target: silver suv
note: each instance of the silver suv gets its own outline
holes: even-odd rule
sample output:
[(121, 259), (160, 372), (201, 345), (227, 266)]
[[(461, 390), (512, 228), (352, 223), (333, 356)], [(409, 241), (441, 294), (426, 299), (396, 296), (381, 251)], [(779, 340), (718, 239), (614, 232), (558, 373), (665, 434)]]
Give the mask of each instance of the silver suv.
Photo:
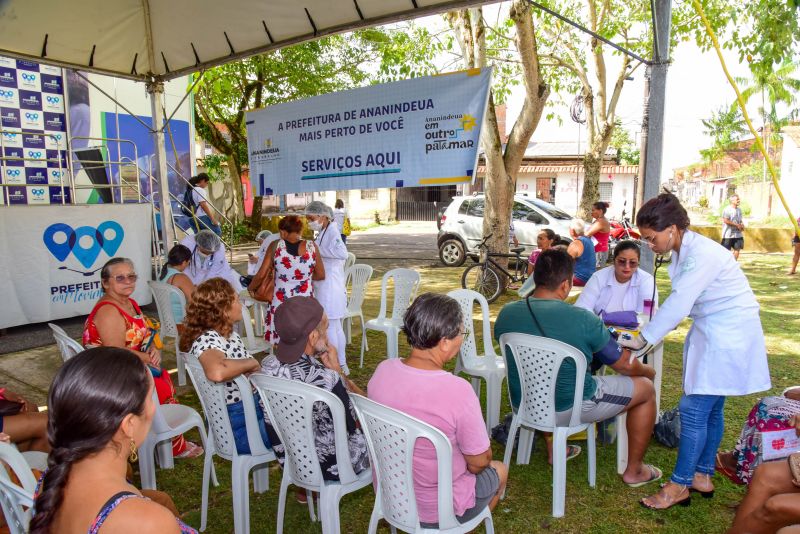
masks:
[[(438, 238), (439, 258), (447, 266), (461, 266), (468, 255), (478, 255), (477, 245), (483, 238), (484, 195), (470, 196), (454, 198), (441, 217)], [(540, 230), (549, 227), (560, 236), (560, 243), (569, 243), (569, 226), (573, 217), (549, 203), (523, 194), (515, 194), (512, 212), (514, 231), (520, 246), (525, 248), (524, 256), (530, 254), (536, 247), (536, 238)]]

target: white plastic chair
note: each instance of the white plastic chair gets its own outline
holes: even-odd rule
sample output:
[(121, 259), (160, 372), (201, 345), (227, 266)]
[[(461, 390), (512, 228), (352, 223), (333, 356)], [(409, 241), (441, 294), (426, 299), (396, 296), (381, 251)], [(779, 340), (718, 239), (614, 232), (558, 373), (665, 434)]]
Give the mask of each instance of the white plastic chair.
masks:
[(156, 489), (155, 455), (156, 451), (160, 460), (161, 467), (170, 469), (174, 467), (172, 451), (172, 439), (196, 427), (200, 434), (202, 444), (207, 453), (208, 440), (203, 420), (198, 412), (191, 407), (179, 404), (168, 404), (160, 405), (155, 390), (152, 394), (152, 399), (156, 406), (156, 410), (150, 430), (145, 440), (139, 447), (139, 466), (142, 489)]
[[(588, 478), (590, 487), (594, 488), (596, 481), (596, 461), (595, 424), (580, 422), (586, 364), (586, 358), (579, 350), (565, 343), (552, 339), (520, 333), (508, 333), (500, 336), (499, 340), (501, 351), (508, 347), (512, 353), (521, 382), (521, 401), (517, 411), (513, 416), (505, 450), (504, 463), (509, 467), (515, 438), (520, 427), (553, 433), (553, 497), (552, 516), (563, 517), (565, 508), (567, 437), (587, 429)], [(555, 407), (555, 394), (558, 370), (565, 359), (572, 359), (576, 369), (576, 378), (573, 408), (568, 426), (558, 426)], [(529, 430), (526, 437), (521, 436), (518, 448), (517, 464), (528, 463), (531, 451), (534, 432)]]
[[(391, 525), (393, 533), (396, 528), (406, 532), (417, 533), (439, 532), (453, 534), (470, 532), (484, 521), (486, 534), (494, 534), (491, 512), (487, 506), (478, 516), (463, 524), (457, 520), (453, 508), (452, 483), (452, 451), (450, 441), (440, 430), (422, 421), (353, 393), (351, 397), (366, 435), (370, 457), (377, 481), (377, 492), (368, 530), (370, 534), (376, 532), (380, 519), (384, 519)], [(438, 499), (439, 529), (425, 529), (420, 526), (414, 489), (412, 461), (416, 439), (428, 439), (435, 448), (438, 464)]]
[[(420, 281), (420, 276), (418, 272), (411, 269), (397, 268), (384, 273), (381, 284), (381, 304), (378, 317), (367, 321), (363, 330), (374, 330), (384, 332), (387, 338), (387, 358), (398, 358), (398, 336), (403, 324), (403, 315), (416, 295)], [(387, 318), (387, 286), (390, 279), (394, 281), (392, 316)], [(361, 361), (363, 366), (364, 347), (362, 344)]]
[(173, 297), (178, 299), (182, 308), (186, 310), (186, 301), (185, 296), (182, 291), (175, 286), (167, 283), (155, 281), (148, 281), (148, 285), (156, 303), (158, 313), (161, 323), (161, 327), (160, 332), (162, 337), (173, 337), (174, 343), (178, 373), (178, 384), (183, 387), (186, 383), (186, 373), (183, 360), (179, 346), (179, 334), (172, 307)]
[[(346, 324), (347, 344), (352, 343), (352, 322), (355, 317), (359, 317), (362, 330), (362, 346), (368, 350), (365, 325), (362, 306), (366, 295), (366, 291), (373, 274), (373, 269), (370, 265), (364, 264), (357, 264), (350, 267), (345, 273), (346, 284), (351, 286), (347, 304), (347, 314), (345, 318)], [(361, 354), (360, 366), (363, 367), (363, 348)]]
[(209, 480), (213, 471), (213, 456), (216, 455), (233, 463), (231, 471), (234, 518), (234, 533), (239, 534), (250, 534), (249, 503), (249, 473), (253, 469), (254, 488), (257, 493), (267, 492), (269, 485), (269, 472), (267, 464), (276, 459), (274, 453), (264, 445), (260, 432), (257, 426), (256, 405), (253, 398), (252, 389), (246, 378), (239, 376), (233, 380), (240, 391), (247, 423), (246, 428), (251, 455), (238, 455), (225, 401), (226, 397), (225, 384), (208, 381), (199, 359), (187, 353), (184, 357), (191, 382), (194, 386), (210, 429), (210, 435), (207, 443), (203, 477), (201, 524), (201, 532), (206, 529)]
[[(464, 331), (468, 334), (463, 341), (459, 354), (460, 371), (473, 377), (471, 381), (476, 394), (480, 398), (480, 379), (485, 380), (487, 385), (486, 402), (486, 425), (489, 432), (499, 423), (502, 383), (506, 376), (506, 371), (504, 359), (496, 354), (492, 342), (489, 306), (484, 296), (475, 291), (467, 289), (452, 290), (447, 295), (459, 302), (464, 318)], [(476, 301), (481, 308), (483, 327), (482, 331), (483, 343), (483, 352), (479, 356), (473, 318), (473, 308)]]
[(65, 331), (60, 327), (52, 323), (48, 323), (48, 326), (52, 329), (55, 340), (60, 351), (64, 362), (84, 350), (80, 343), (69, 337)]
[(15, 484), (11, 479), (6, 469), (0, 466), (0, 504), (11, 534), (24, 534), (28, 532), (28, 527), (31, 517), (31, 510), (36, 483), (30, 467), (21, 453), (13, 445), (0, 442), (0, 461), (4, 462), (15, 474), (22, 485)]
[[(360, 489), (372, 483), (372, 469), (366, 469), (357, 475), (353, 470), (350, 458), (344, 404), (334, 394), (318, 387), (295, 380), (268, 376), (263, 374), (254, 374), (249, 379), (260, 395), (268, 413), (269, 419), (285, 448), (285, 459), (278, 506), (277, 533), (282, 534), (288, 485), (292, 484), (320, 494), (318, 509), (323, 533), (336, 534), (340, 533), (339, 503), (342, 496)], [(315, 437), (314, 406), (319, 403), (326, 405), (332, 416), (334, 431), (334, 441), (339, 481), (324, 481), (316, 450)]]
[(356, 255), (352, 252), (348, 252), (348, 255), (344, 265), (344, 271), (346, 272), (349, 268), (355, 264), (356, 259)]
[(254, 327), (254, 335), (258, 338), (263, 338), (265, 331), (265, 317), (269, 303), (253, 298), (245, 288), (239, 295), (239, 298), (242, 304), (253, 310), (252, 316)]
[(249, 311), (247, 307), (243, 305), (242, 308), (242, 321), (245, 331), (245, 336), (242, 338), (246, 348), (250, 354), (256, 354), (262, 352), (272, 353), (272, 345), (264, 339), (256, 336), (254, 332), (253, 322)]

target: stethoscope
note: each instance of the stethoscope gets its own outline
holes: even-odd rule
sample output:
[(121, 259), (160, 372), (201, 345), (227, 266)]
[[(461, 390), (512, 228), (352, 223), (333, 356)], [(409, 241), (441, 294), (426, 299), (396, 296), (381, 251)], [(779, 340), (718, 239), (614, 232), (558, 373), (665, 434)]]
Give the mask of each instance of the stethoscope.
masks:
[[(656, 256), (653, 277), (653, 291), (650, 299), (652, 304), (650, 308), (649, 317), (651, 321), (655, 310), (655, 299), (657, 288), (657, 276), (658, 270), (667, 260), (664, 254), (659, 254)], [(667, 250), (670, 250), (671, 248), (673, 236), (672, 231), (667, 246)]]

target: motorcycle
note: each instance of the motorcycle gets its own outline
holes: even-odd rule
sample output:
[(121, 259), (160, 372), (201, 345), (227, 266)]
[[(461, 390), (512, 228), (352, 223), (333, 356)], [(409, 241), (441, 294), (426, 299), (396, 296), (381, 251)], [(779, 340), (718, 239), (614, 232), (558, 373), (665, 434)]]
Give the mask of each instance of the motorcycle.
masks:
[(626, 210), (623, 208), (621, 220), (609, 219), (610, 226), (609, 247), (610, 252), (613, 253), (614, 248), (620, 241), (630, 239), (640, 241), (641, 235), (631, 226), (630, 218), (626, 217)]

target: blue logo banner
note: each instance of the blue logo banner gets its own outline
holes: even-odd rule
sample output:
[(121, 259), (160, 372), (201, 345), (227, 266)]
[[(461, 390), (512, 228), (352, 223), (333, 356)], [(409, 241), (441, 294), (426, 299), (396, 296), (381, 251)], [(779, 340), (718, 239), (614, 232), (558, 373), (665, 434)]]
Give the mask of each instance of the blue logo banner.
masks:
[[(47, 227), (42, 236), (43, 241), (48, 250), (58, 261), (63, 262), (71, 252), (84, 268), (88, 269), (92, 267), (102, 251), (105, 251), (109, 258), (113, 257), (122, 243), (124, 236), (124, 231), (119, 223), (112, 221), (105, 221), (95, 228), (90, 226), (82, 226), (75, 229), (64, 223), (56, 223)], [(108, 237), (108, 233), (113, 233), (113, 237)]]
[(281, 194), (317, 191), (455, 184), (472, 182), (478, 153), (480, 134), (489, 93), (492, 69), (486, 68), (419, 78), (328, 94), (248, 112), (246, 118), (251, 181), (256, 195)]

